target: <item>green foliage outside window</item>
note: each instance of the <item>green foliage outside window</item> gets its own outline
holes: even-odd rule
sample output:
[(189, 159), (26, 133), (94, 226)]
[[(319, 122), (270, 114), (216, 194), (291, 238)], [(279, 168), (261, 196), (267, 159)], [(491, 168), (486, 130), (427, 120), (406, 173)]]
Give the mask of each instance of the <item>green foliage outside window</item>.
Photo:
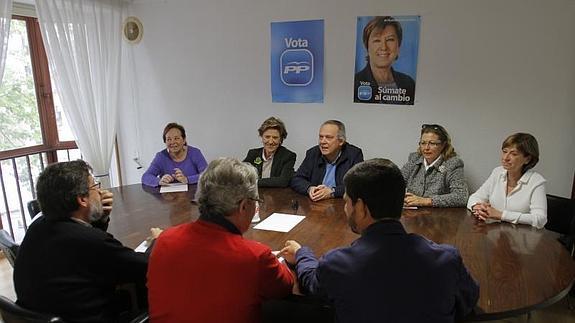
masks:
[(17, 20), (12, 20), (11, 25), (7, 59), (4, 74), (0, 88), (0, 151), (8, 150), (42, 144), (42, 137), (33, 76), (25, 21)]

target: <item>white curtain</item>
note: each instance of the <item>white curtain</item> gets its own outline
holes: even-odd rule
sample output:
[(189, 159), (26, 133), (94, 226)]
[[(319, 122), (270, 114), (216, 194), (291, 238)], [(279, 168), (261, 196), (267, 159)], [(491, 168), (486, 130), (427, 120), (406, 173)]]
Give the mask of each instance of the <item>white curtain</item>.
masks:
[(2, 84), (2, 80), (3, 76), (7, 50), (9, 34), (10, 26), (12, 11), (12, 0), (0, 0), (0, 85)]
[(85, 160), (93, 167), (95, 176), (101, 177), (104, 185), (109, 186), (109, 170), (116, 132), (118, 110), (122, 47), (121, 27), (124, 9), (124, 1), (112, 0), (36, 0), (36, 7), (43, 39), (56, 89), (61, 99), (62, 105)]

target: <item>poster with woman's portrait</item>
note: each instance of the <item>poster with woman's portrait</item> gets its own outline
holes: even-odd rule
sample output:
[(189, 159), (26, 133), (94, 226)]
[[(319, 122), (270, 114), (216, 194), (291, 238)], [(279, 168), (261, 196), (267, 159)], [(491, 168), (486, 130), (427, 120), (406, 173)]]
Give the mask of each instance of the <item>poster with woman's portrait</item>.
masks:
[(363, 16), (357, 18), (356, 47), (356, 52), (354, 86), (354, 102), (399, 105), (414, 105), (415, 96), (420, 26), (420, 16)]

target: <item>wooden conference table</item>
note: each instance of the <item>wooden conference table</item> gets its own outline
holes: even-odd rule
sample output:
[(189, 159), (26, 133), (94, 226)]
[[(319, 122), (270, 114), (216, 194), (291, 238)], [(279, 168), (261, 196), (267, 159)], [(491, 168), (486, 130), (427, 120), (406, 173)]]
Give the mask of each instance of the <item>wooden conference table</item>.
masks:
[[(558, 235), (546, 230), (537, 230), (525, 225), (515, 225), (504, 223), (485, 224), (474, 219), (465, 208), (440, 209), (422, 208), (417, 210), (404, 210), (401, 221), (408, 232), (420, 234), (436, 242), (454, 245), (459, 249), (465, 264), (473, 276), (480, 284), (480, 298), (474, 314), (468, 320), (486, 320), (514, 316), (553, 304), (567, 294), (575, 279), (575, 262), (566, 250), (556, 239)], [(359, 237), (348, 228), (343, 209), (343, 198), (316, 202), (287, 189), (260, 189), (260, 196), (265, 202), (259, 207), (262, 220), (274, 212), (303, 215), (307, 217), (288, 233), (266, 231), (250, 229), (243, 236), (267, 244), (273, 250), (280, 250), (287, 239), (293, 239), (312, 248), (318, 256), (333, 248), (347, 245)], [(151, 188), (138, 184), (110, 189), (114, 194), (114, 207), (108, 231), (127, 246), (135, 248), (148, 236), (150, 227), (166, 228), (197, 219), (199, 215), (197, 204), (191, 203), (196, 187), (190, 184), (188, 192), (159, 194), (159, 188)]]

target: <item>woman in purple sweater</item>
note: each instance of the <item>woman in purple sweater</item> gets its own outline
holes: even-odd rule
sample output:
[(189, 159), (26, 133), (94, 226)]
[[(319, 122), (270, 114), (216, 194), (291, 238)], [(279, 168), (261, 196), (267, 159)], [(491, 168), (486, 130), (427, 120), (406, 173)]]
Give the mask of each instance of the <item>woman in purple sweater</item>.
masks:
[(207, 162), (199, 149), (191, 146), (187, 146), (185, 130), (182, 126), (176, 123), (170, 123), (164, 128), (163, 135), (163, 140), (166, 145), (166, 149), (158, 152), (147, 170), (142, 176), (142, 183), (148, 186), (153, 186), (166, 185), (173, 182), (177, 182), (189, 184), (193, 184), (197, 183), (200, 175), (207, 166)]

